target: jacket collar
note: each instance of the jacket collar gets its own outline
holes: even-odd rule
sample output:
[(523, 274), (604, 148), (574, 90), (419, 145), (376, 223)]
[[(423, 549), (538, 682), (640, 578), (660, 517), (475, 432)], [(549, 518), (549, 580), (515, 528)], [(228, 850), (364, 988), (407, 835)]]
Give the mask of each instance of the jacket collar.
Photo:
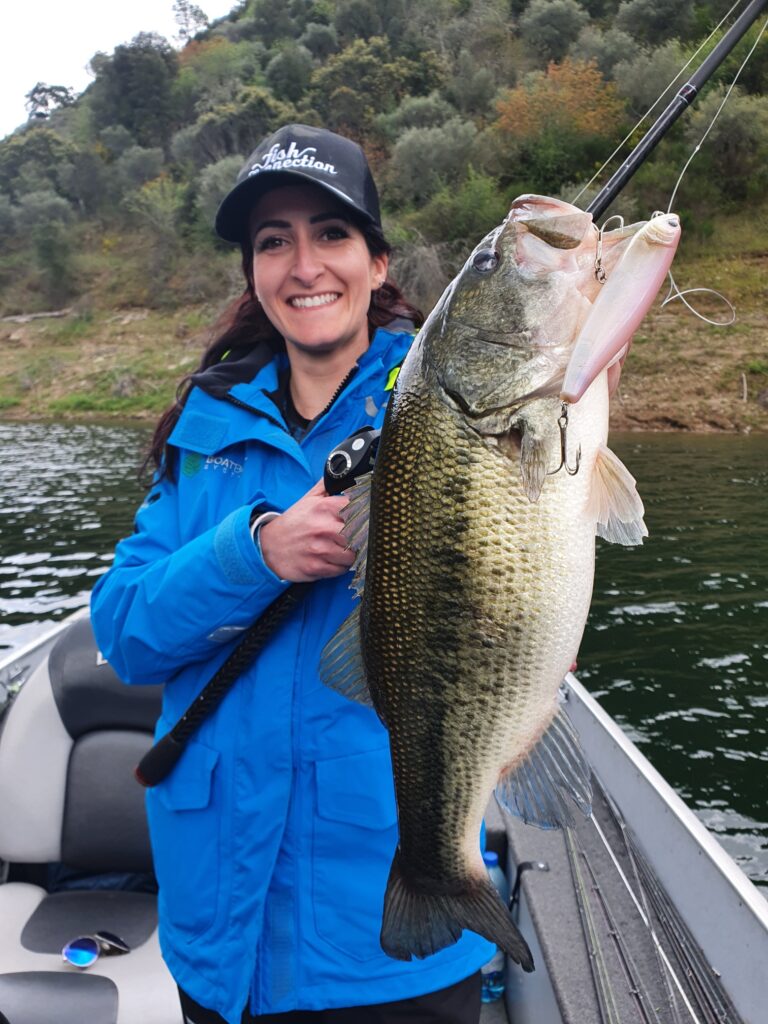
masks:
[[(170, 444), (208, 455), (247, 438), (257, 439), (285, 451), (304, 465), (306, 461), (299, 445), (287, 430), (280, 412), (267, 394), (278, 387), (278, 372), (287, 359), (283, 353), (265, 352), (265, 346), (229, 363), (219, 364), (191, 377), (194, 383), (183, 412), (169, 438)], [(342, 414), (341, 405), (371, 387), (371, 380), (380, 378), (383, 389), (385, 375), (404, 359), (413, 338), (409, 333), (378, 329), (369, 347), (359, 360), (357, 371), (329, 411), (311, 426), (313, 431), (331, 426), (336, 416)]]

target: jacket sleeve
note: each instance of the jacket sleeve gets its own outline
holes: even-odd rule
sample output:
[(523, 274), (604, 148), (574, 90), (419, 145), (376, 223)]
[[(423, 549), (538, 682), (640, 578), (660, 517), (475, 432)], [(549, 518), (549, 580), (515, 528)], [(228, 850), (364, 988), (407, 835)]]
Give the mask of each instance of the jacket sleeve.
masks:
[[(97, 582), (91, 597), (91, 620), (99, 648), (120, 678), (127, 683), (163, 683), (189, 663), (206, 660), (222, 649), (222, 641), (234, 639), (240, 630), (251, 625), (288, 585), (267, 568), (250, 534), (249, 522), (252, 509), (269, 505), (257, 495), (250, 504), (235, 509), (217, 525), (194, 537), (184, 536), (184, 521), (204, 521), (204, 517), (184, 514), (177, 484), (165, 478), (155, 484), (136, 516), (134, 534), (118, 544), (113, 565)], [(196, 500), (206, 501), (205, 493), (199, 493)]]

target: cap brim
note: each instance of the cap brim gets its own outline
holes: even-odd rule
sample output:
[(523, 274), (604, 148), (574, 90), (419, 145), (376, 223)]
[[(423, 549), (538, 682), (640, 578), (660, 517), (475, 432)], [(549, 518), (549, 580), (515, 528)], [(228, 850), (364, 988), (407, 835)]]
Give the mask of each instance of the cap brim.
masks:
[(220, 205), (215, 218), (214, 227), (218, 236), (227, 241), (240, 244), (247, 237), (249, 228), (249, 215), (257, 200), (268, 191), (281, 186), (307, 182), (333, 195), (367, 222), (375, 223), (374, 218), (343, 192), (309, 174), (293, 171), (266, 171), (245, 179), (233, 188)]

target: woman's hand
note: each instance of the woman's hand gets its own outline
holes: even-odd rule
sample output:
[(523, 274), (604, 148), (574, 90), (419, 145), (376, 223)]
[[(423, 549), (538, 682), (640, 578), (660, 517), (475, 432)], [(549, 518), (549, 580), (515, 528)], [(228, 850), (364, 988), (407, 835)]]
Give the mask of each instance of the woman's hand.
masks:
[(259, 531), (259, 539), (265, 564), (281, 579), (293, 582), (307, 582), (341, 575), (351, 567), (355, 558), (354, 552), (348, 549), (346, 540), (341, 533), (344, 523), (339, 514), (349, 501), (344, 496), (328, 496), (321, 479), (304, 496), (281, 515), (262, 526)]

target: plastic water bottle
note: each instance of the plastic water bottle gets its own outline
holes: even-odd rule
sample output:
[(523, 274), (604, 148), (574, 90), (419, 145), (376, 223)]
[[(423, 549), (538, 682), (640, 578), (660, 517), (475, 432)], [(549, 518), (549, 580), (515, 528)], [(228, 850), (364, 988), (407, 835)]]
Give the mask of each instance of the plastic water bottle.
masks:
[[(482, 979), (481, 1000), (485, 1003), (496, 1001), (502, 997), (505, 987), (504, 975), (505, 959), (503, 951), (497, 947), (493, 956), (481, 969)], [(489, 876), (505, 905), (509, 904), (509, 886), (505, 875), (499, 864), (498, 855), (492, 851), (486, 851), (483, 856)]]

